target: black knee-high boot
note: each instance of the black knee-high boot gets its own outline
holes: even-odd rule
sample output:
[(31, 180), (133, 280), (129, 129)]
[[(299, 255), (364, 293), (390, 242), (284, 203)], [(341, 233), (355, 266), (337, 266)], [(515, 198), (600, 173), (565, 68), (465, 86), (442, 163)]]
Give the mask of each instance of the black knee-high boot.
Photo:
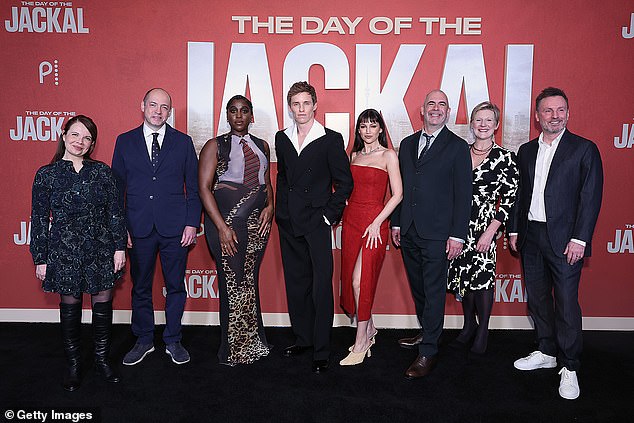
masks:
[(82, 310), (81, 303), (71, 304), (60, 303), (60, 318), (65, 356), (67, 360), (67, 368), (63, 382), (63, 388), (68, 391), (74, 391), (78, 389), (80, 385), (81, 367), (81, 356), (80, 352), (81, 332), (81, 320)]
[(92, 307), (92, 319), (94, 343), (94, 357), (96, 373), (104, 377), (106, 381), (113, 383), (119, 382), (120, 378), (116, 374), (112, 368), (108, 360), (108, 356), (110, 351), (111, 341), (112, 319), (112, 301), (95, 303)]

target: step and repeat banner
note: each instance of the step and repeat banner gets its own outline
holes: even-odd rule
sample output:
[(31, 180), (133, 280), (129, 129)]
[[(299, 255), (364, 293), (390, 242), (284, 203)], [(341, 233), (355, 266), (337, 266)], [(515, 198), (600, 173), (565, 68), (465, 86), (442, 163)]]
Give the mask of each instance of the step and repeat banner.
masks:
[[(605, 186), (603, 205), (594, 237), (593, 256), (585, 262), (579, 294), (587, 328), (634, 329), (634, 195), (633, 182), (634, 132), (634, 8), (631, 1), (579, 1), (572, 7), (564, 2), (509, 0), (502, 2), (469, 1), (435, 2), (425, 0), (345, 2), (330, 0), (306, 3), (246, 1), (164, 0), (159, 2), (101, 1), (34, 1), (2, 0), (0, 7), (0, 60), (2, 64), (0, 119), (1, 182), (0, 257), (0, 321), (55, 321), (59, 296), (42, 292), (29, 252), (31, 187), (36, 169), (52, 160), (64, 122), (78, 113), (94, 118), (100, 134), (93, 157), (110, 164), (116, 136), (142, 123), (140, 101), (150, 87), (162, 87), (172, 94), (172, 125), (193, 137), (198, 152), (209, 138), (228, 130), (223, 106), (234, 94), (246, 94), (253, 100), (255, 119), (250, 131), (273, 144), (274, 133), (292, 122), (286, 104), (286, 90), (294, 81), (309, 80), (318, 90), (317, 120), (342, 133), (350, 151), (356, 116), (369, 106), (380, 110), (386, 120), (390, 142), (397, 150), (401, 139), (421, 127), (420, 107), (427, 92), (438, 87), (447, 93), (452, 110), (448, 127), (466, 137), (470, 109), (487, 99), (501, 106), (502, 120), (495, 140), (512, 151), (540, 133), (534, 118), (534, 97), (547, 85), (565, 89), (570, 101), (569, 129), (598, 143), (604, 164)], [(190, 252), (185, 281), (188, 293), (186, 322), (203, 324), (217, 322), (218, 294), (215, 265), (208, 252), (202, 226), (197, 244)], [(414, 327), (416, 319), (399, 250), (389, 245), (373, 308), (381, 326)], [(504, 237), (498, 239), (498, 259), (493, 326), (522, 328), (527, 321), (526, 296), (518, 257), (511, 255)], [(277, 231), (274, 227), (261, 270), (260, 285), (262, 307), (267, 324), (287, 324), (285, 293)], [(129, 316), (131, 281), (128, 273), (117, 286), (114, 301), (120, 322)], [(335, 227), (331, 236), (335, 268), (333, 290), (338, 298), (341, 227)], [(460, 305), (447, 294), (447, 326), (459, 325)], [(159, 268), (155, 280), (155, 309), (163, 308), (164, 296)], [(276, 172), (275, 154), (272, 150), (272, 177)], [(337, 323), (348, 323), (338, 315)]]

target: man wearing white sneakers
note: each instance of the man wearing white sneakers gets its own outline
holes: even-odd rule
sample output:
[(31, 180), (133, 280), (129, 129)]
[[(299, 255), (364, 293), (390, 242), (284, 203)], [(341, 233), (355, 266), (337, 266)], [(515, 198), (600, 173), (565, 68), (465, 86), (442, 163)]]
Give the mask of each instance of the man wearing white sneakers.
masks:
[(601, 204), (603, 181), (602, 163), (597, 146), (591, 141), (573, 134), (565, 128), (569, 117), (568, 100), (563, 90), (551, 87), (543, 90), (537, 98), (535, 116), (543, 130), (539, 137), (521, 146), (518, 153), (520, 180), (516, 203), (508, 227), (511, 249), (520, 252), (528, 301), (528, 310), (533, 320), (539, 344), (538, 350), (513, 362), (516, 369), (527, 371), (561, 365), (559, 393), (563, 399), (576, 399), (580, 393), (577, 376), (582, 348), (582, 320), (578, 297), (578, 290), (584, 257), (591, 255), (591, 240)]

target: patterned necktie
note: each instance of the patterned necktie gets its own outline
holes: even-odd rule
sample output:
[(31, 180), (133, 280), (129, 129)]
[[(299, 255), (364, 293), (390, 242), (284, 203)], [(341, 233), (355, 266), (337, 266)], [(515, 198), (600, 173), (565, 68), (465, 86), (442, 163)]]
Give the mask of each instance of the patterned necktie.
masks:
[(158, 138), (159, 134), (157, 133), (152, 133), (153, 139), (151, 153), (151, 160), (153, 167), (157, 167), (156, 166), (158, 162), (158, 158), (160, 151), (160, 147), (158, 142)]
[(426, 140), (425, 144), (422, 150), (419, 155), (419, 158), (422, 158), (426, 153), (429, 148), (431, 140), (433, 137), (433, 135), (429, 135), (425, 133), (422, 133), (423, 136)]
[(260, 167), (259, 159), (247, 142), (244, 138), (240, 139), (244, 156), (244, 166), (243, 183), (247, 188), (251, 189), (259, 185), (259, 180), (258, 175)]

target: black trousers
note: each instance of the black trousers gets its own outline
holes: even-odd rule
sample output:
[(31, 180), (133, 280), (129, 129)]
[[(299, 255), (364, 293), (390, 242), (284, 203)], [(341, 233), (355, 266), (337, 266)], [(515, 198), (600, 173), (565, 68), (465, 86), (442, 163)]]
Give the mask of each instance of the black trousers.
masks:
[(538, 348), (542, 353), (557, 357), (560, 365), (574, 372), (580, 367), (580, 357), (582, 350), (582, 322), (581, 309), (578, 302), (578, 291), (583, 261), (582, 259), (572, 265), (568, 264), (563, 252), (556, 253), (552, 248), (545, 223), (529, 222), (526, 239), (521, 251), (522, 266), (527, 295), (529, 313), (533, 320), (538, 341)]
[(419, 236), (414, 225), (411, 225), (407, 232), (401, 236), (401, 246), (404, 264), (408, 277), (417, 315), (423, 334), (423, 340), (419, 347), (419, 353), (427, 357), (435, 356), (438, 351), (438, 341), (443, 329), (448, 267), (448, 263), (446, 251), (446, 241), (424, 239)]
[(325, 222), (316, 229), (309, 233), (302, 236), (296, 236), (279, 226), (280, 244), (286, 289), (288, 308), (293, 332), (296, 337), (296, 345), (314, 347), (314, 360), (321, 360), (328, 359), (330, 354), (330, 340), (334, 310), (334, 304), (332, 278), (333, 272), (332, 243), (332, 235), (331, 228)]

